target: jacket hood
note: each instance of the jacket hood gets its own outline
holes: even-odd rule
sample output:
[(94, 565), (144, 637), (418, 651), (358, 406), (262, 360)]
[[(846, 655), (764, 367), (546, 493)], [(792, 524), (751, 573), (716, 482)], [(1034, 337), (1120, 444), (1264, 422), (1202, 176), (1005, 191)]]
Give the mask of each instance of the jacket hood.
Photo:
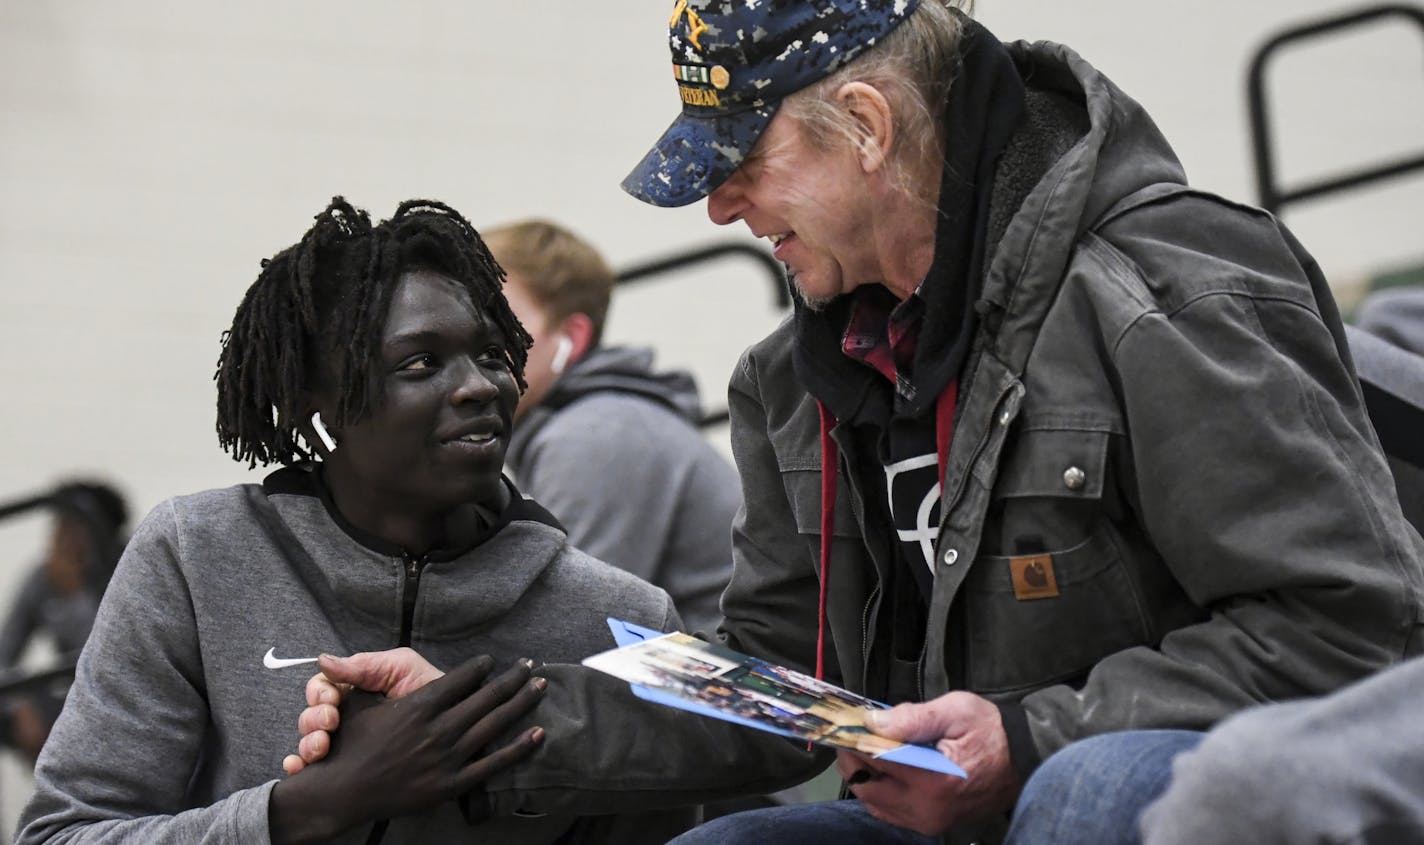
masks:
[(702, 418), (702, 408), (696, 382), (690, 373), (681, 370), (653, 371), (654, 351), (644, 347), (597, 347), (570, 366), (551, 387), (539, 405), (529, 410), (517, 423), (512, 435), (506, 461), (517, 466), (524, 448), (557, 411), (587, 396), (604, 393), (620, 393), (639, 397), (665, 406), (695, 426)]
[[(1053, 195), (1082, 198), (1076, 231), (1084, 231), (1118, 201), (1148, 186), (1159, 183), (1186, 184), (1185, 172), (1167, 141), (1144, 108), (1069, 47), (1051, 42), (1018, 42), (1008, 46), (1023, 77), (1038, 89), (1057, 91), (1082, 101), (1088, 114), (1088, 130), (1078, 143), (1040, 183), (1040, 190), (1049, 188), (1057, 172), (1062, 172), (1062, 186), (1052, 186)], [(1063, 203), (1065, 211), (1074, 204)], [(1025, 211), (1033, 204), (1026, 201)]]
[[(405, 557), (409, 552), (397, 544), (368, 533), (348, 521), (337, 508), (329, 489), (323, 481), (319, 462), (303, 462), (278, 469), (264, 478), (261, 489), (265, 495), (289, 495), (305, 497), (320, 503), (333, 523), (352, 540), (378, 554), (395, 557)], [(508, 477), (504, 476), (501, 481), (510, 494), (508, 504), (498, 513), (480, 506), (468, 515), (472, 523), (466, 533), (467, 539), (461, 546), (433, 549), (419, 556), (430, 561), (447, 561), (457, 559), (496, 535), (505, 527), (515, 521), (537, 522), (559, 531), (564, 530), (558, 520), (542, 506), (522, 494)]]
[[(1079, 238), (1120, 201), (1154, 184), (1185, 184), (1185, 173), (1167, 141), (1145, 110), (1069, 47), (1050, 42), (1017, 42), (1007, 46), (1023, 78), (1037, 96), (1075, 104), (1085, 122), (1084, 131), (1069, 148), (1048, 166), (1020, 202), (1012, 188), (1014, 167), (1001, 167), (995, 185), (995, 204), (1009, 204), (1002, 233), (990, 247), (993, 256), (987, 271), (982, 300), (975, 308), (981, 314), (997, 312), (998, 318), (991, 322), (989, 344), (1015, 372), (1021, 371), (1040, 321), (1052, 301)], [(1031, 114), (1041, 118), (1044, 109), (1031, 109)]]
[(702, 411), (696, 383), (689, 372), (678, 370), (656, 372), (652, 369), (654, 354), (651, 349), (640, 347), (612, 347), (596, 349), (578, 361), (552, 386), (541, 405), (557, 409), (590, 394), (609, 391), (634, 394), (663, 404), (694, 423), (700, 418)]
[[(328, 617), (350, 631), (371, 631), (389, 645), (392, 602), (399, 599), (397, 583), (408, 563), (403, 549), (352, 527), (336, 510), (313, 465), (297, 464), (270, 473), (261, 484), (229, 489), (241, 491), (254, 520), (283, 548), (283, 557), (312, 594), (318, 597)], [(512, 496), (506, 509), (484, 516), (475, 540), (459, 548), (437, 550), (423, 556), (421, 583), (426, 585), (419, 621), (426, 641), (462, 636), (507, 614), (560, 558), (567, 546), (565, 535), (557, 520), (535, 501), (526, 498), (506, 479)], [(213, 511), (229, 505), (208, 503), (205, 498), (230, 496), (230, 491), (212, 491), (184, 499), (185, 508)], [(231, 544), (232, 538), (204, 537), (202, 531), (228, 530), (225, 522), (212, 529), (193, 519), (197, 526), (189, 529), (194, 543)], [(477, 568), (479, 577), (457, 577), (456, 573)], [(354, 650), (370, 650), (371, 643), (349, 643)], [(517, 522), (523, 530), (505, 530)]]

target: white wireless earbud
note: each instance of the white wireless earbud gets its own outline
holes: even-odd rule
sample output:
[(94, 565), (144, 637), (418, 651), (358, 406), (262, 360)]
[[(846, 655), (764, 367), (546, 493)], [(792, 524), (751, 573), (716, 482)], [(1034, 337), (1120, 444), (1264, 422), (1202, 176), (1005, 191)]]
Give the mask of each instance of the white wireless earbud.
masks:
[(550, 364), (551, 371), (556, 375), (560, 374), (565, 370), (573, 350), (573, 342), (567, 334), (561, 334), (558, 338), (555, 352)]
[(334, 452), (337, 448), (337, 444), (322, 422), (319, 411), (312, 414), (311, 421), (311, 425), (326, 448), (328, 452)]

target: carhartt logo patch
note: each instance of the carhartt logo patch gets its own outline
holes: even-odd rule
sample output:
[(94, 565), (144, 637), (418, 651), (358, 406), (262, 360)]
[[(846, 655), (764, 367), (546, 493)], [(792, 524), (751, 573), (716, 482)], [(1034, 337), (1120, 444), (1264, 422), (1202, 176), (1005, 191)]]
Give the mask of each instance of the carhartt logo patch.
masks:
[(1011, 574), (1016, 598), (1021, 601), (1056, 597), (1059, 594), (1051, 555), (1041, 554), (1014, 557), (1010, 558)]

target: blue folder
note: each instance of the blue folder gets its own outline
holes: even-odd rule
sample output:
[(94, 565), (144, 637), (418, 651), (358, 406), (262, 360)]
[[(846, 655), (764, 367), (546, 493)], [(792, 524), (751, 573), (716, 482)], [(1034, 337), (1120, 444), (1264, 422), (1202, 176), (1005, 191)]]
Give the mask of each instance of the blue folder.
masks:
[[(646, 700), (772, 733), (798, 739), (803, 738), (771, 725), (731, 714), (702, 703), (683, 698), (674, 694), (637, 684), (630, 684), (635, 695)], [(877, 756), (876, 759), (907, 765), (965, 778), (968, 774), (933, 747), (913, 744), (907, 744)], [(618, 647), (623, 647), (664, 636), (665, 633), (610, 617), (607, 620)]]

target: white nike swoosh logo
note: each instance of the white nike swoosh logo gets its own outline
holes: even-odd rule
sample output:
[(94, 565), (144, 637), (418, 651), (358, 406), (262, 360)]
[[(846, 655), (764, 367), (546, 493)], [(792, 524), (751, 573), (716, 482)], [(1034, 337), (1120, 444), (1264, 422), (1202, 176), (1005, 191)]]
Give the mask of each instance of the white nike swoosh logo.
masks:
[(313, 657), (309, 658), (279, 658), (274, 656), (275, 647), (269, 649), (263, 658), (263, 665), (269, 669), (279, 669), (297, 665), (317, 662), (318, 658)]

